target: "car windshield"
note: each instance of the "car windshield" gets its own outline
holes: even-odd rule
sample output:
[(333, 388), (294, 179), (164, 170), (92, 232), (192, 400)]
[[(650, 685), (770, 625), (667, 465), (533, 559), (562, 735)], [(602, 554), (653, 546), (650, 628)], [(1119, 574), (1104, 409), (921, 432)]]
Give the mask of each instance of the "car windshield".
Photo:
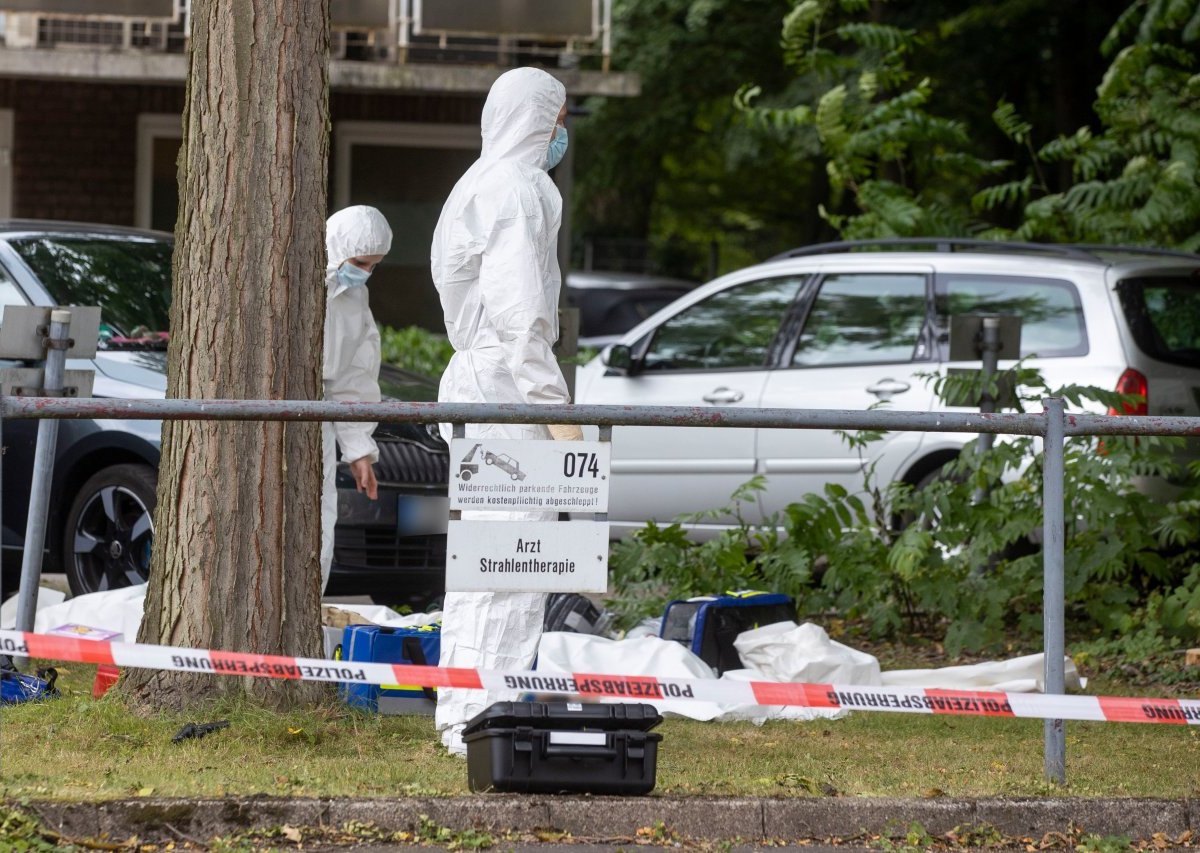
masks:
[(1146, 354), (1161, 361), (1184, 366), (1200, 367), (1200, 270), (1186, 276), (1169, 276), (1129, 279), (1122, 281), (1117, 288), (1123, 310), (1137, 345)]
[(165, 348), (170, 296), (172, 244), (168, 241), (127, 235), (120, 236), (55, 234), (46, 236), (11, 239), (10, 244), (33, 271), (55, 302), (60, 305), (98, 305), (101, 309), (101, 349)]

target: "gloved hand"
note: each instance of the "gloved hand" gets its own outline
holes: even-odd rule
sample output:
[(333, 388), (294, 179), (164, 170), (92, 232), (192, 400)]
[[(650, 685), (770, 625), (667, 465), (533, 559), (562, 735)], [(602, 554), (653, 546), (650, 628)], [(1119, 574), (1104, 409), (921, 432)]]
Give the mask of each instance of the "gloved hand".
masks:
[(558, 440), (583, 440), (583, 433), (580, 426), (571, 424), (569, 425), (551, 424), (548, 427), (553, 439)]

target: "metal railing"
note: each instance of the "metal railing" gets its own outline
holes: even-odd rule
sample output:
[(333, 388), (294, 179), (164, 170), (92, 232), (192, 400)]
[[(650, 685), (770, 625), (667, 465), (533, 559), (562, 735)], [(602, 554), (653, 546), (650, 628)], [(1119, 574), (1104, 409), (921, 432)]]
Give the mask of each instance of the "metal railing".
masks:
[[(87, 399), (0, 396), (0, 445), (4, 419), (159, 419), (237, 421), (351, 421), (429, 423), (568, 424), (610, 426), (826, 429), (976, 433), (1043, 436), (1044, 691), (1049, 694), (1065, 694), (1064, 537), (1064, 446), (1066, 436), (1101, 435), (1200, 436), (1200, 417), (1119, 416), (1067, 413), (1062, 398), (1045, 398), (1042, 413), (936, 413), (883, 410), (832, 410), (760, 408), (716, 409), (701, 407), (434, 403), (345, 403), (318, 401)], [(1065, 784), (1065, 728), (1063, 720), (1045, 720), (1044, 773), (1050, 779)]]
[[(437, 3), (431, 11), (429, 0), (331, 0), (332, 57), (359, 61), (422, 62), (456, 62), (517, 65), (535, 56), (568, 68), (585, 56), (599, 56), (606, 71), (612, 52), (612, 0), (574, 0), (559, 7), (559, 21), (546, 20), (546, 10), (556, 8), (518, 4), (497, 12), (493, 0), (460, 0), (452, 7)], [(167, 4), (173, 12), (172, 17), (150, 17), (154, 12), (120, 14), (139, 5), (132, 3), (96, 3), (94, 13), (77, 11), (87, 7), (84, 2), (58, 2), (40, 8), (29, 0), (0, 0), (0, 15), (8, 14), (7, 40), (8, 46), (117, 49), (175, 53), (187, 51), (191, 22), (191, 0), (176, 0)]]

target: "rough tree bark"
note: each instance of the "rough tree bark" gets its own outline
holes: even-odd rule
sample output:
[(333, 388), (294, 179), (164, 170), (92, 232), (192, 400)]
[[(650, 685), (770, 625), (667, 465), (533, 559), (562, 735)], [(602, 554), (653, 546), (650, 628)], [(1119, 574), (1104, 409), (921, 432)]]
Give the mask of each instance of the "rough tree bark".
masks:
[[(328, 135), (328, 0), (192, 0), (190, 64), (179, 167), (180, 207), (176, 229), (167, 397), (320, 400)], [(139, 642), (273, 654), (320, 656), (319, 552), (320, 437), (317, 423), (173, 421), (164, 424), (154, 550)], [(323, 694), (320, 684), (132, 670), (123, 684), (127, 695), (144, 708), (184, 708), (218, 696), (239, 695), (276, 708), (311, 701)]]

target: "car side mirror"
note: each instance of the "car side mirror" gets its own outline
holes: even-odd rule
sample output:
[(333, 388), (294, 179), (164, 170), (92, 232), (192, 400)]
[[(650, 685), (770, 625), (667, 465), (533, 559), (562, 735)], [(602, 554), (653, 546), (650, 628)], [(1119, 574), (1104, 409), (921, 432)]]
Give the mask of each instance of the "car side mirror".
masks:
[(602, 363), (607, 367), (610, 374), (627, 376), (636, 374), (636, 363), (631, 349), (628, 345), (620, 344), (614, 344), (607, 348), (602, 355)]

